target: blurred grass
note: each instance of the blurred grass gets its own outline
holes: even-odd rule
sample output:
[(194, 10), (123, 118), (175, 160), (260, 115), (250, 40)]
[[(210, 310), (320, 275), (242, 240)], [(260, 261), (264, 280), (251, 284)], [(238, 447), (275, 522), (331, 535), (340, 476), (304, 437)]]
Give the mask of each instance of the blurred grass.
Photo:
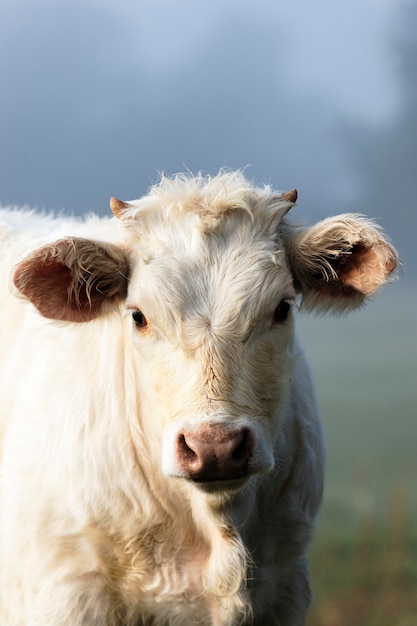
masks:
[(392, 503), (392, 508), (388, 517), (384, 522), (375, 518), (363, 518), (354, 536), (344, 533), (320, 533), (310, 552), (314, 598), (306, 626), (415, 626), (417, 622), (417, 534), (414, 522), (407, 512), (406, 503), (395, 497)]
[(325, 425), (328, 453), (324, 502), (310, 554), (313, 586), (315, 597), (307, 622), (308, 626), (417, 626), (417, 503), (415, 482), (417, 477), (417, 290), (406, 289), (400, 284), (391, 286), (363, 310), (341, 318), (299, 316), (297, 323), (302, 342), (312, 365), (319, 403)]

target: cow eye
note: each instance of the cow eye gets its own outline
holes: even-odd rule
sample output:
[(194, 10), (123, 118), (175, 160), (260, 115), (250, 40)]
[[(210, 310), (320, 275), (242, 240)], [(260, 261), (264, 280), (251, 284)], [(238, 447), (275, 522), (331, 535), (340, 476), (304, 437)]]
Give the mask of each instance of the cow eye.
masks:
[(135, 324), (138, 328), (143, 328), (147, 326), (147, 321), (143, 313), (139, 310), (135, 310), (132, 314), (132, 318)]
[(283, 299), (278, 305), (275, 310), (273, 316), (273, 324), (280, 324), (284, 323), (287, 319), (291, 308), (291, 303), (287, 300)]

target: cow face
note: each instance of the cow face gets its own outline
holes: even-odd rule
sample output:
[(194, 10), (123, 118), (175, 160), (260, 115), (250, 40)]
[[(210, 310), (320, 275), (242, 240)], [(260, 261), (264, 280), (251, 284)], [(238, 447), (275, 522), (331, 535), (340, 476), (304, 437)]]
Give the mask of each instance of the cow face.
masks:
[(279, 424), (280, 408), (285, 397), (291, 370), (293, 325), (293, 313), (296, 295), (281, 243), (275, 229), (269, 233), (253, 224), (253, 218), (244, 211), (236, 209), (228, 219), (209, 229), (196, 222), (193, 213), (163, 226), (163, 230), (132, 251), (132, 273), (128, 291), (127, 304), (139, 368), (138, 379), (148, 407), (150, 419), (161, 427), (163, 467), (164, 474), (190, 479), (206, 490), (240, 485), (252, 474), (270, 470), (274, 465), (273, 444)]
[(48, 318), (78, 322), (89, 321), (112, 312), (123, 316), (124, 340), (133, 346), (131, 366), (125, 369), (135, 373), (131, 383), (140, 396), (138, 421), (154, 440), (164, 474), (183, 479), (206, 491), (232, 491), (243, 485), (252, 475), (270, 470), (274, 464), (274, 444), (280, 428), (292, 370), (293, 320), (296, 292), (300, 292), (307, 307), (340, 311), (360, 305), (393, 271), (397, 263), (397, 253), (376, 228), (363, 218), (348, 215), (331, 218), (311, 228), (293, 228), (284, 216), (297, 197), (294, 191), (277, 197), (268, 188), (254, 189), (238, 172), (209, 179), (182, 177), (160, 183), (147, 198), (128, 204), (112, 200), (112, 209), (126, 230), (126, 244), (122, 247), (69, 237), (36, 251), (15, 268), (14, 285)]

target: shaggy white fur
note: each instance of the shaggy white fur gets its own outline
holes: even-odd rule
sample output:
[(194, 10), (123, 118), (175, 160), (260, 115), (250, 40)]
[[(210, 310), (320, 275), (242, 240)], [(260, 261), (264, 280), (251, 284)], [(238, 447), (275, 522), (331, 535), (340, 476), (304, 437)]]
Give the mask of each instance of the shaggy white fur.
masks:
[(0, 211), (1, 272), (0, 345), (0, 433), (2, 437), (0, 623), (4, 626), (234, 626), (239, 624), (303, 626), (310, 599), (308, 568), (305, 553), (322, 495), (324, 456), (322, 434), (308, 368), (294, 337), (294, 309), (298, 293), (309, 308), (339, 312), (357, 306), (391, 277), (398, 262), (397, 253), (378, 228), (361, 216), (347, 215), (330, 218), (310, 228), (294, 228), (286, 216), (296, 197), (295, 191), (282, 195), (252, 186), (240, 172), (222, 172), (214, 178), (186, 175), (163, 180), (143, 199), (127, 203), (111, 200), (115, 218), (75, 220), (7, 209)]

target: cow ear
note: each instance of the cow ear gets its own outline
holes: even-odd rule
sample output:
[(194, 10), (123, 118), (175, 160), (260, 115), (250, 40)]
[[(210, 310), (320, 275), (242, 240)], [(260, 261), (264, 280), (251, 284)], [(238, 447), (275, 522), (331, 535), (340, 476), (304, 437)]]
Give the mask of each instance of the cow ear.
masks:
[(109, 305), (126, 297), (129, 269), (126, 253), (120, 248), (112, 244), (96, 242), (80, 238), (64, 238), (36, 250), (18, 264), (13, 273), (13, 282), (21, 294), (34, 304), (40, 313), (45, 317), (56, 320), (76, 322), (90, 321), (109, 309)]
[(394, 277), (399, 264), (398, 254), (379, 228), (371, 221), (361, 216), (350, 214), (346, 214), (326, 219), (310, 228), (290, 229), (283, 233), (296, 288), (303, 294), (303, 306), (323, 311), (330, 310), (338, 312), (358, 307), (381, 286)]

